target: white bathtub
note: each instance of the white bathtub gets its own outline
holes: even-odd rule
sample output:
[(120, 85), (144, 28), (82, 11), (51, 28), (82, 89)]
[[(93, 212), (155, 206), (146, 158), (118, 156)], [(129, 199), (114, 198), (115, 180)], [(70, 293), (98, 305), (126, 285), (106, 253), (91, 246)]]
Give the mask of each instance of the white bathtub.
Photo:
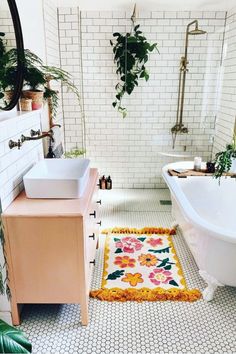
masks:
[(236, 286), (236, 180), (232, 178), (222, 178), (220, 183), (211, 177), (189, 177), (185, 178), (173, 177), (168, 174), (168, 169), (183, 168), (193, 168), (193, 163), (184, 161), (166, 165), (162, 171), (162, 175), (170, 190), (172, 199), (172, 212), (175, 222), (179, 226), (199, 268), (199, 272), (208, 285), (203, 294), (203, 298), (208, 301), (212, 300), (216, 288), (223, 285)]

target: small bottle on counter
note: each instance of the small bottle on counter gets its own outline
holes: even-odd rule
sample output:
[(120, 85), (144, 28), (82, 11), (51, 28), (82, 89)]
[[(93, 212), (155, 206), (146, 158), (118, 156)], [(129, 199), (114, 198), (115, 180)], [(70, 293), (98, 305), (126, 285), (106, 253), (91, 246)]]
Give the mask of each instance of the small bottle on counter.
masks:
[(194, 170), (197, 171), (201, 171), (201, 165), (202, 161), (201, 157), (195, 157), (194, 160)]
[(100, 184), (99, 182), (100, 186), (100, 190), (101, 189), (105, 190), (106, 188), (106, 179), (104, 175), (103, 175), (101, 179), (100, 180)]
[(106, 180), (106, 188), (107, 190), (111, 190), (112, 188), (112, 181), (110, 176), (108, 176), (108, 178)]

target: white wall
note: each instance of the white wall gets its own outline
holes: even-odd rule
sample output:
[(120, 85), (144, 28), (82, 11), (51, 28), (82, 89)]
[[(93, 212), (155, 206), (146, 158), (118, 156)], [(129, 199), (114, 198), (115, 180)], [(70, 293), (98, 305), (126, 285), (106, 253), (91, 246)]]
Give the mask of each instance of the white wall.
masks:
[(220, 99), (219, 110), (217, 117), (216, 126), (216, 130), (214, 146), (213, 152), (215, 153), (225, 148), (226, 144), (231, 143), (233, 134), (234, 127), (236, 120), (236, 7), (234, 9), (228, 12), (226, 22), (225, 38), (223, 52), (223, 57), (221, 69), (222, 73), (222, 90)]
[[(189, 155), (200, 155), (207, 160), (211, 156), (212, 139), (217, 108), (217, 94), (225, 16), (225, 12), (144, 12), (140, 12), (139, 17), (140, 28), (151, 42), (157, 42), (160, 52), (151, 54), (147, 65), (150, 72), (149, 82), (141, 82), (129, 98), (124, 101), (128, 109), (128, 115), (124, 120), (111, 106), (115, 96), (116, 77), (112, 49), (109, 43), (113, 32), (123, 32), (131, 30), (130, 12), (82, 12), (82, 51), (84, 82), (84, 94), (86, 121), (87, 155), (102, 174), (112, 174), (115, 187), (144, 188), (152, 188), (164, 186), (161, 176), (161, 166), (174, 159), (162, 158), (157, 152), (172, 152), (172, 139), (170, 131), (175, 122), (177, 101), (179, 66), (179, 62), (184, 50), (184, 41), (186, 25), (193, 19), (199, 19), (199, 26), (208, 32), (207, 35), (190, 37), (189, 46), (189, 71), (187, 75), (184, 116), (184, 123), (189, 127), (189, 134), (177, 137), (175, 152), (183, 153), (185, 146)], [(78, 9), (74, 8), (59, 9), (59, 18), (61, 58), (62, 65), (75, 76), (78, 86), (81, 81), (79, 34)], [(81, 130), (78, 104), (72, 95), (64, 95), (66, 143), (67, 149), (81, 143)]]
[[(45, 40), (46, 62), (48, 66), (55, 66), (60, 68), (61, 65), (60, 60), (59, 37), (58, 32), (58, 19), (57, 8), (54, 2), (50, 0), (44, 0), (43, 3), (44, 20)], [(59, 105), (56, 118), (53, 122), (62, 126), (61, 132), (63, 133), (63, 118), (62, 105), (62, 101), (61, 82), (51, 82), (50, 84), (52, 89), (59, 91)], [(48, 124), (44, 127), (46, 131), (49, 127)]]
[(142, 11), (148, 9), (148, 10), (163, 11), (171, 10), (174, 11), (225, 11), (230, 9), (235, 5), (235, 0), (186, 0), (135, 0), (137, 1), (129, 0), (101, 0), (97, 1), (91, 0), (58, 0), (57, 2), (58, 6), (63, 7), (68, 6), (74, 7), (78, 6), (81, 10), (86, 11), (113, 11), (120, 10), (122, 11), (127, 10), (131, 12), (135, 3), (137, 4), (137, 8)]
[(23, 33), (24, 41), (24, 45), (26, 49), (29, 49), (40, 57), (44, 61), (46, 60), (45, 45), (44, 25), (43, 6), (43, 0), (31, 1), (33, 0), (15, 0), (18, 8)]

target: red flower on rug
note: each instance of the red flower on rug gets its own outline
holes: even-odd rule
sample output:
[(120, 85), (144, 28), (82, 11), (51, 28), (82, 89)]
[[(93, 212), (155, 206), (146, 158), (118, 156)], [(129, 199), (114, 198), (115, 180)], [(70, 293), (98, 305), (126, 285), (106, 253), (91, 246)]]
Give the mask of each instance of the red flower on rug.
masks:
[(153, 247), (157, 247), (155, 246), (161, 245), (163, 244), (163, 240), (161, 238), (153, 239), (155, 238), (151, 238), (147, 240), (147, 244), (148, 243)]
[(133, 258), (128, 257), (130, 256), (117, 256), (115, 259), (114, 264), (118, 265), (121, 268), (131, 267), (131, 268), (135, 267), (136, 260)]
[(136, 238), (134, 237), (125, 237), (120, 240), (116, 242), (115, 246), (120, 249), (124, 252), (129, 253), (133, 253), (136, 251), (140, 250), (143, 246), (142, 242)]
[(162, 268), (156, 268), (158, 269), (154, 269), (149, 275), (149, 278), (151, 282), (158, 286), (163, 283), (163, 284), (167, 284), (168, 283), (172, 280), (173, 280), (172, 273), (169, 271)]

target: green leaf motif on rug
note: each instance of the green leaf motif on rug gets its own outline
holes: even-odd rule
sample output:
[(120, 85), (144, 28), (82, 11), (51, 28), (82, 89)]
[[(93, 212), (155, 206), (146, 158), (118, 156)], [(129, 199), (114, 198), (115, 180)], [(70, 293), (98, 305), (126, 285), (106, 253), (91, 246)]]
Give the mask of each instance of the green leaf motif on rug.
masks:
[(176, 287), (180, 286), (174, 281), (176, 280), (173, 280), (169, 281), (169, 285), (170, 284), (174, 286), (178, 286)]
[(114, 272), (109, 274), (107, 278), (107, 280), (114, 280), (118, 278), (119, 278), (124, 275), (125, 270), (118, 270)]
[(169, 258), (165, 258), (167, 259), (162, 260), (160, 264), (157, 266), (158, 268), (165, 267), (169, 262)]
[(123, 252), (121, 248), (117, 248), (115, 252), (117, 254), (118, 253), (122, 253)]
[(169, 253), (170, 247), (169, 247), (162, 249), (158, 250), (154, 250), (150, 249), (148, 250), (149, 252), (158, 253)]
[(116, 242), (119, 242), (121, 240), (118, 238), (114, 238), (115, 243)]
[(165, 266), (164, 269), (167, 270), (171, 270), (172, 267), (171, 264), (169, 264)]
[(146, 237), (142, 237), (144, 238), (140, 237), (136, 239), (141, 240), (139, 241), (144, 242), (146, 239)]

